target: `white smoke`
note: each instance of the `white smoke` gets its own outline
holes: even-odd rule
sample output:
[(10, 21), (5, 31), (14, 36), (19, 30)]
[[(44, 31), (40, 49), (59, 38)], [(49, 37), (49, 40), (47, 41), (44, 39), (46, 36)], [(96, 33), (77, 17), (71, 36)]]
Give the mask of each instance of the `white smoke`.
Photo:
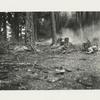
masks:
[(81, 44), (86, 41), (87, 41), (87, 39), (91, 41), (95, 38), (98, 38), (96, 39), (100, 40), (100, 24), (94, 24), (96, 25), (92, 25), (87, 27), (87, 26), (83, 28), (85, 29), (79, 29), (76, 31), (74, 31), (70, 29), (65, 28), (67, 29), (62, 29), (62, 35), (61, 36), (62, 38), (69, 37), (69, 41), (73, 43), (74, 44)]
[[(61, 37), (63, 38), (68, 37), (69, 38), (69, 42), (72, 42), (74, 44), (82, 44), (80, 43), (84, 42), (83, 38), (82, 34), (83, 35), (82, 33), (79, 34), (78, 30), (77, 33), (75, 31), (68, 29), (62, 29), (62, 36)], [(78, 34), (80, 35), (77, 35)]]

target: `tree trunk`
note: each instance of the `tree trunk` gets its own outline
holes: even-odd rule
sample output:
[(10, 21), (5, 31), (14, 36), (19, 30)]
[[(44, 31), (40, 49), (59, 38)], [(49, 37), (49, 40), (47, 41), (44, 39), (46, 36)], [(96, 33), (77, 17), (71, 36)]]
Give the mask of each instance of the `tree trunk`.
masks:
[(31, 11), (30, 15), (31, 23), (31, 30), (32, 28), (31, 37), (31, 42), (32, 46), (35, 46), (35, 37), (34, 26), (33, 17), (33, 13)]
[(13, 25), (12, 28), (12, 33), (13, 41), (19, 41), (19, 26), (14, 24), (13, 22), (14, 27)]
[(4, 32), (3, 30), (4, 34), (4, 39), (6, 42), (7, 38), (7, 33), (6, 24), (6, 20), (5, 18), (3, 29), (4, 27)]
[(6, 13), (4, 13), (3, 26), (3, 35), (5, 42), (7, 39), (7, 35), (6, 22)]
[(27, 12), (26, 15), (26, 36), (29, 36), (27, 37), (29, 40), (29, 44), (31, 47), (31, 48), (35, 53), (38, 52), (38, 49), (36, 48), (35, 41), (34, 28), (33, 15), (33, 13), (31, 12)]
[(34, 13), (34, 18), (33, 16), (34, 20), (33, 18), (34, 22), (34, 33), (35, 41), (37, 41), (37, 16), (38, 18), (37, 13)]
[(53, 12), (51, 12), (51, 21), (52, 31), (52, 35), (51, 33), (52, 37), (52, 44), (55, 44), (56, 42), (56, 24), (55, 17), (55, 13)]
[(35, 45), (34, 36), (34, 30), (33, 17), (33, 13), (31, 12), (27, 12), (26, 15), (26, 38), (30, 38), (29, 42), (33, 45)]
[(11, 28), (12, 26), (12, 33), (13, 41), (18, 41), (19, 43), (19, 21), (18, 16), (19, 18), (18, 13), (15, 12), (15, 15), (13, 20), (12, 23)]

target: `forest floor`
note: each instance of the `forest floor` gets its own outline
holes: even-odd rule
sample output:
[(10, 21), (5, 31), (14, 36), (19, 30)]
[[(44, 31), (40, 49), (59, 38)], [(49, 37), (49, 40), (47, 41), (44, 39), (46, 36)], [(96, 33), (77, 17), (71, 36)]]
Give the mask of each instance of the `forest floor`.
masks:
[[(6, 54), (0, 55), (0, 90), (58, 90), (85, 89), (100, 89), (100, 52), (99, 52), (92, 54), (87, 54), (81, 51), (74, 51), (70, 53), (64, 53), (66, 54), (52, 52), (49, 46), (47, 45), (40, 45), (39, 47), (42, 52), (35, 54), (31, 52), (26, 51), (22, 52), (19, 52), (16, 58), (15, 54)], [(59, 71), (59, 68), (62, 68), (63, 72), (57, 72), (58, 69)]]

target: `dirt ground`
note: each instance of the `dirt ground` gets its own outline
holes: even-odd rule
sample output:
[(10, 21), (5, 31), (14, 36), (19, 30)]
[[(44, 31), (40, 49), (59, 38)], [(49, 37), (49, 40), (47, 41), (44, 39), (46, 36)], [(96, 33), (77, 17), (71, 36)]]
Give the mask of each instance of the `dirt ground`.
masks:
[[(0, 55), (0, 90), (63, 90), (82, 89), (100, 89), (100, 52), (99, 52), (92, 54), (85, 54), (84, 52), (80, 51), (74, 51), (70, 53), (66, 53), (64, 54), (60, 53), (56, 53), (52, 52), (49, 50), (49, 46), (45, 46), (43, 44), (40, 48), (42, 52), (35, 54), (31, 52), (21, 52), (16, 55), (16, 56), (13, 54), (8, 54)], [(61, 67), (63, 68), (65, 72), (61, 73), (56, 73), (56, 69), (58, 69)]]

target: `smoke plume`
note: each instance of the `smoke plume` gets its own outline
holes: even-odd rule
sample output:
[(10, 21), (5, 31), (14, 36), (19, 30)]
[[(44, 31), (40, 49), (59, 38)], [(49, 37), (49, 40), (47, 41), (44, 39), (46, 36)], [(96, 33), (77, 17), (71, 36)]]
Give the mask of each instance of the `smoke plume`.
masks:
[(61, 38), (62, 36), (62, 38), (69, 37), (69, 41), (73, 43), (74, 44), (83, 44), (81, 43), (88, 41), (86, 40), (90, 40), (92, 42), (94, 38), (98, 40), (100, 40), (100, 23), (98, 24), (94, 24), (90, 26), (87, 26), (83, 28), (81, 28), (76, 31), (69, 29), (66, 28), (65, 30), (63, 27), (62, 32)]

